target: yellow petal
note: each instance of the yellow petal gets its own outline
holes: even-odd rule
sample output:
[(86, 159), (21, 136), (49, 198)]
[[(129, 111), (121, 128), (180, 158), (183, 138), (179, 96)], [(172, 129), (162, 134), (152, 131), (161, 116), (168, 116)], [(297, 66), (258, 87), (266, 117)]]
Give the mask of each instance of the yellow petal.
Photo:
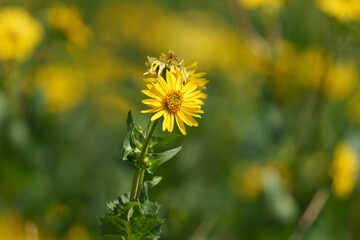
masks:
[(184, 94), (184, 98), (189, 99), (189, 98), (193, 98), (195, 97), (200, 98), (201, 94), (201, 91), (199, 90), (197, 91), (195, 91), (190, 93)]
[(196, 108), (200, 109), (200, 108), (199, 104), (198, 104), (191, 102), (185, 102), (185, 100), (182, 104), (182, 107), (192, 108)]
[(147, 78), (143, 78), (143, 81), (146, 83), (153, 83), (157, 81), (156, 78), (152, 77), (145, 77)]
[(186, 135), (186, 130), (182, 120), (181, 119), (178, 115), (179, 114), (175, 114), (175, 118), (176, 118), (177, 125), (179, 129), (183, 135)]
[(165, 80), (160, 76), (159, 77), (159, 83), (162, 88), (165, 92), (165, 93), (170, 91), (169, 90), (168, 85), (167, 85)]
[(178, 111), (177, 113), (178, 113), (180, 118), (188, 125), (191, 126), (196, 126), (197, 128), (198, 124), (198, 123), (189, 115), (182, 111)]
[(205, 72), (201, 72), (201, 73), (192, 74), (191, 77), (194, 78), (200, 78), (206, 75), (206, 73)]
[(207, 97), (207, 95), (203, 93), (201, 93), (200, 98), (202, 99), (206, 99)]
[(186, 93), (194, 91), (197, 87), (196, 85), (191, 82), (189, 83), (187, 83), (181, 90), (182, 93)]
[(181, 109), (184, 109), (188, 112), (200, 113), (204, 113), (204, 111), (198, 108), (190, 108), (182, 106)]
[(156, 99), (160, 101), (161, 101), (161, 98), (158, 96), (157, 96), (149, 90), (142, 90), (142, 94), (143, 93), (148, 96)]
[(173, 131), (174, 123), (174, 114), (172, 113), (169, 114), (168, 128), (169, 132), (172, 132)]
[(164, 132), (167, 128), (167, 124), (169, 117), (169, 115), (167, 111), (162, 111), (164, 112), (163, 116), (164, 114), (163, 126), (162, 124), (162, 129)]
[(160, 101), (153, 99), (145, 99), (141, 101), (143, 102), (141, 103), (145, 103), (144, 104), (153, 106), (157, 107), (161, 107), (162, 105)]
[(153, 121), (159, 118), (163, 115), (164, 111), (160, 111), (158, 112), (151, 117), (151, 121)]
[(152, 91), (155, 93), (153, 94), (160, 95), (162, 97), (166, 95), (167, 92), (162, 88), (159, 82), (155, 84), (153, 84), (153, 85), (156, 90), (155, 92), (153, 88)]
[(182, 80), (182, 77), (180, 76), (176, 78), (176, 89), (177, 91), (181, 90), (183, 78)]
[(184, 108), (182, 108), (182, 112), (183, 111), (187, 114), (191, 116), (197, 117), (200, 118), (202, 117), (198, 114), (191, 111), (188, 111)]
[(170, 89), (175, 89), (175, 82), (176, 80), (174, 76), (170, 71), (166, 71), (166, 78), (168, 85)]
[(160, 108), (151, 108), (153, 109), (142, 110), (141, 113), (153, 113), (158, 111), (162, 109)]

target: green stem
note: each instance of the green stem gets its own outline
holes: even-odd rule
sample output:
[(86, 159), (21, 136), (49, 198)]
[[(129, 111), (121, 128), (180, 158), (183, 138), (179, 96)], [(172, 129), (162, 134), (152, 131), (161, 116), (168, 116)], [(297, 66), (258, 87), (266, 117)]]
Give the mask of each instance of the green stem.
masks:
[(139, 199), (143, 181), (144, 180), (145, 170), (141, 170), (137, 168), (134, 169), (134, 174), (133, 179), (131, 193), (131, 199)]
[[(135, 199), (139, 200), (142, 186), (145, 174), (145, 169), (144, 169), (140, 167), (135, 167), (131, 191), (131, 196), (130, 194), (131, 199)], [(145, 140), (143, 144), (142, 150), (139, 158), (137, 161), (139, 164), (141, 166), (148, 151), (148, 145), (150, 141), (152, 135), (159, 120), (158, 118), (157, 120), (153, 121), (149, 121), (148, 127), (146, 133), (145, 137), (144, 135)]]

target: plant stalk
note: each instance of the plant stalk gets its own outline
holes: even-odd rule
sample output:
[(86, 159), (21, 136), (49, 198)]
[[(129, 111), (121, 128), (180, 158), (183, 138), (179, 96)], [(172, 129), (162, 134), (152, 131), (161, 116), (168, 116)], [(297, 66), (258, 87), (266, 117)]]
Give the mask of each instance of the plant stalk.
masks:
[(138, 162), (140, 166), (135, 166), (133, 179), (130, 198), (139, 200), (142, 187), (145, 174), (145, 169), (141, 167), (141, 166), (148, 151), (148, 146), (149, 142), (159, 120), (158, 118), (157, 120), (153, 121), (149, 120), (148, 127), (145, 136), (144, 135), (145, 140), (143, 144), (142, 150), (138, 160), (136, 161)]

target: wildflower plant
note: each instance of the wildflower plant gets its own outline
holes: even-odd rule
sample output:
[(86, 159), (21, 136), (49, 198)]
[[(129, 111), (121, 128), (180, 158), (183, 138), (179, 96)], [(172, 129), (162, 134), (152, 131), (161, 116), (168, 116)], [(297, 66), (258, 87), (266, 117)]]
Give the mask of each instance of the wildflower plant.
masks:
[[(164, 220), (159, 218), (158, 213), (160, 206), (155, 202), (149, 200), (148, 190), (156, 185), (161, 181), (161, 177), (154, 177), (149, 181), (144, 181), (145, 173), (152, 174), (164, 163), (171, 159), (181, 150), (181, 146), (164, 152), (159, 152), (160, 148), (179, 136), (172, 133), (176, 124), (182, 134), (186, 135), (185, 124), (189, 126), (199, 126), (194, 117), (201, 118), (203, 101), (206, 96), (202, 91), (208, 81), (202, 78), (206, 73), (196, 73), (197, 63), (192, 60), (186, 63), (171, 51), (166, 54), (161, 54), (160, 58), (148, 58), (148, 70), (145, 74), (146, 89), (142, 91), (148, 98), (141, 101), (150, 108), (141, 113), (152, 113), (146, 130), (134, 122), (130, 110), (127, 119), (127, 127), (128, 131), (123, 144), (123, 160), (131, 163), (134, 168), (134, 176), (130, 193), (123, 194), (118, 199), (107, 204), (109, 212), (101, 221), (102, 222), (100, 237), (113, 237), (126, 240), (149, 239), (160, 239), (160, 227)], [(159, 137), (153, 135), (155, 128), (163, 116), (162, 130), (170, 133)]]

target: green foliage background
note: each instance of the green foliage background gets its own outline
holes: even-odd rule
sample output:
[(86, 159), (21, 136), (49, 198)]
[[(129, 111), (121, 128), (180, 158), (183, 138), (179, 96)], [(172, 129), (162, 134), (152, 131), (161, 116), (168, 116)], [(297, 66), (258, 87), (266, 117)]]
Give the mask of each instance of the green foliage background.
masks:
[[(80, 48), (71, 45), (65, 35), (48, 27), (47, 12), (54, 1), (36, 0), (13, 0), (0, 2), (0, 9), (10, 6), (25, 7), (44, 27), (44, 38), (32, 57), (23, 63), (1, 62), (0, 82), (9, 82), (21, 91), (13, 97), (11, 89), (2, 84), (0, 92), (0, 239), (26, 239), (27, 225), (38, 230), (39, 239), (96, 239), (100, 231), (100, 217), (106, 213), (106, 203), (131, 190), (132, 167), (121, 159), (122, 144), (126, 134), (126, 119), (128, 110), (132, 110), (134, 119), (145, 127), (150, 115), (139, 112), (147, 107), (141, 103), (146, 56), (156, 56), (170, 49), (185, 59), (193, 58), (199, 61), (199, 72), (205, 71), (210, 82), (207, 86), (204, 112), (197, 128), (187, 128), (188, 134), (177, 139), (173, 147), (181, 145), (182, 149), (172, 160), (164, 164), (154, 174), (163, 178), (157, 187), (150, 190), (150, 199), (161, 204), (160, 214), (165, 221), (162, 227), (162, 239), (241, 239), (252, 240), (289, 239), (296, 230), (300, 218), (316, 193), (321, 189), (329, 194), (318, 218), (303, 233), (304, 240), (333, 240), (360, 239), (360, 190), (357, 182), (348, 196), (339, 197), (332, 187), (332, 164), (336, 147), (346, 140), (356, 155), (359, 150), (360, 99), (358, 86), (360, 26), (357, 21), (342, 23), (320, 11), (312, 0), (290, 0), (280, 9), (263, 8), (247, 11), (235, 0), (167, 1), (163, 0), (141, 1), (114, 0), (96, 1), (62, 1), (66, 6), (77, 6), (92, 34), (86, 47)], [(80, 99), (64, 110), (53, 112), (45, 92), (54, 93), (58, 90), (42, 88), (38, 82), (37, 71), (50, 64), (61, 64), (81, 72), (84, 86)], [(331, 78), (331, 65), (345, 63), (354, 66), (355, 76)], [(80, 91), (75, 88), (60, 99), (65, 102)], [(156, 133), (161, 134), (159, 126)]]

